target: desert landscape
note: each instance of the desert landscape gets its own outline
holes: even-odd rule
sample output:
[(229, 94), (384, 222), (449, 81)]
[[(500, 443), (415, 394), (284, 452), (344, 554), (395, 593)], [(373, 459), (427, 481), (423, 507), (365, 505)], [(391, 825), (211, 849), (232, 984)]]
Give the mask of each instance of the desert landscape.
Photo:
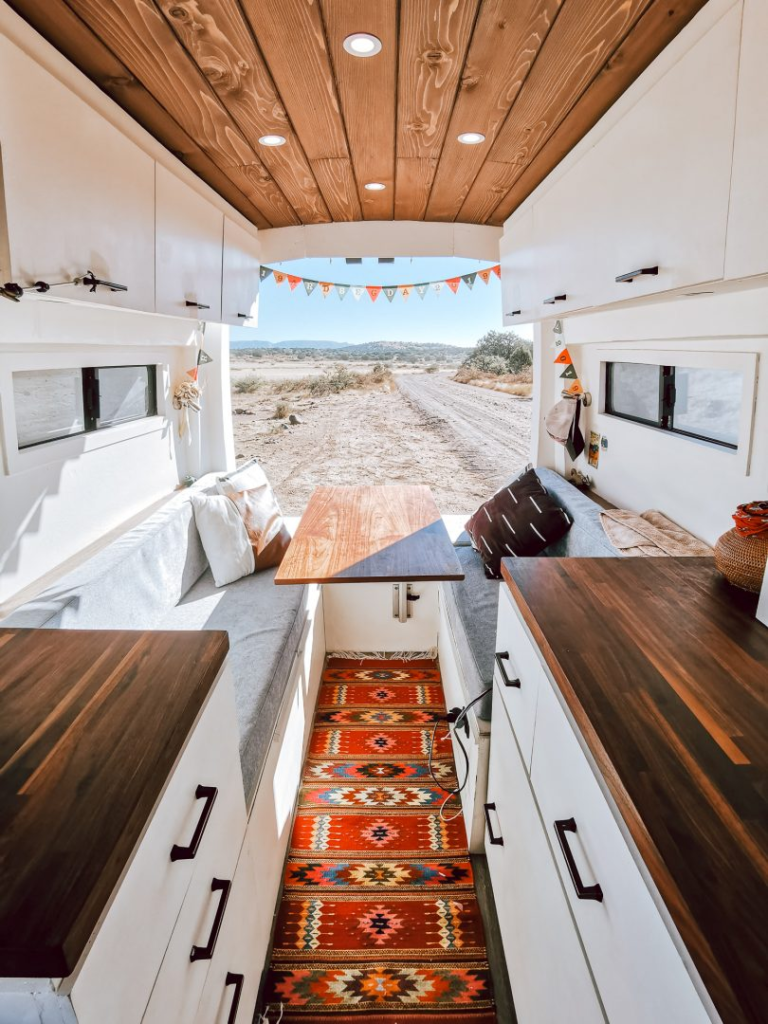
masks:
[(256, 357), (232, 352), (232, 404), (237, 461), (256, 457), (264, 465), (285, 514), (301, 514), (314, 488), (321, 483), (341, 485), (416, 482), (430, 485), (442, 514), (469, 513), (529, 460), (531, 398), (498, 390), (454, 380), (461, 361), (459, 356), (418, 362), (380, 361), (353, 358), (336, 363), (332, 353), (291, 359), (283, 353), (266, 352)]

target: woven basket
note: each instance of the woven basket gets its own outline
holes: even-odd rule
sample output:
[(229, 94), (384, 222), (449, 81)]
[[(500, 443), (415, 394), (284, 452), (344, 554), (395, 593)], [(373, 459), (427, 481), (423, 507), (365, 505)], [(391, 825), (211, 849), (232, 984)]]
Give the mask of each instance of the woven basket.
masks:
[(757, 594), (760, 590), (768, 558), (768, 533), (759, 534), (754, 536), (740, 536), (734, 528), (721, 535), (716, 543), (714, 551), (715, 566), (732, 585)]

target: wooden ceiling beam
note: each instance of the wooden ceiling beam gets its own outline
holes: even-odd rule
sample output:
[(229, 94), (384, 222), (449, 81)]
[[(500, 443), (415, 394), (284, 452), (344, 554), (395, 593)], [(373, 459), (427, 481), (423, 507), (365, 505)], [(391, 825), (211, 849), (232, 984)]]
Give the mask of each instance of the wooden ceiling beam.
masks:
[[(564, 0), (483, 0), (475, 28), (426, 212), (427, 220), (453, 221), (458, 214), (478, 173), (534, 63)], [(487, 141), (478, 145), (464, 145), (457, 141), (457, 134), (469, 131), (481, 132)]]
[[(391, 220), (394, 213), (396, 105), (397, 88), (398, 24), (397, 0), (379, 0), (374, 5), (368, 0), (320, 0), (336, 82), (364, 219)], [(343, 49), (343, 41), (350, 34), (363, 31), (374, 35), (382, 41), (382, 51), (373, 57), (357, 58)], [(363, 186), (371, 181), (380, 182), (387, 187), (384, 191), (366, 191)]]
[(590, 85), (579, 102), (562, 121), (547, 143), (528, 165), (495, 209), (488, 222), (499, 227), (535, 189), (608, 110), (613, 104), (704, 5), (708, 0), (654, 0), (650, 8), (644, 13), (628, 38), (614, 53)]
[(362, 216), (358, 190), (327, 44), (322, 14), (318, 3), (305, 0), (241, 0), (243, 9), (292, 123), (302, 143), (315, 177), (334, 221), (360, 220)]
[(285, 226), (299, 223), (296, 214), (271, 176), (178, 41), (160, 12), (150, 0), (123, 0), (119, 3), (104, 4), (98, 0), (67, 0), (68, 4), (96, 33), (214, 162), (255, 203), (271, 226)]
[(479, 0), (463, 0), (449, 4), (443, 0), (420, 0), (401, 4), (397, 126), (395, 215), (397, 219), (423, 219), (426, 213), (430, 192), (443, 146), (477, 13)]
[(543, 45), (540, 53), (486, 159), (460, 211), (458, 220), (484, 224), (525, 169), (573, 107), (622, 41), (627, 37), (652, 0), (566, 0), (561, 11)]
[[(281, 103), (274, 84), (236, 0), (157, 0), (158, 5), (172, 29), (250, 145), (259, 156), (302, 222), (308, 224), (329, 222), (330, 216), (302, 147)], [(285, 136), (286, 144), (279, 147), (261, 147), (259, 138), (269, 133)]]
[(163, 145), (253, 224), (261, 228), (270, 227), (269, 222), (232, 181), (201, 149), (147, 90), (74, 12), (61, 0), (47, 0), (44, 6), (33, 0), (10, 0), (10, 5), (15, 11)]

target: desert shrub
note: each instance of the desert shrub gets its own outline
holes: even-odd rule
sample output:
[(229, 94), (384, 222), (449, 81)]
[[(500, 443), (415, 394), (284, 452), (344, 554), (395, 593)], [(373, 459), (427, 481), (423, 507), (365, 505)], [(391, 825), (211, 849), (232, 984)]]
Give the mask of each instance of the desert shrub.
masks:
[(532, 344), (511, 331), (502, 332), (490, 331), (477, 342), (476, 348), (467, 356), (462, 365), (486, 373), (497, 375), (520, 373), (532, 366)]
[(272, 419), (285, 419), (291, 414), (292, 409), (289, 403), (283, 400), (277, 402)]
[(264, 380), (253, 374), (240, 377), (233, 382), (233, 390), (239, 394), (250, 394), (259, 391), (265, 384)]
[(440, 368), (438, 364), (429, 364), (425, 369), (425, 373), (438, 373)]

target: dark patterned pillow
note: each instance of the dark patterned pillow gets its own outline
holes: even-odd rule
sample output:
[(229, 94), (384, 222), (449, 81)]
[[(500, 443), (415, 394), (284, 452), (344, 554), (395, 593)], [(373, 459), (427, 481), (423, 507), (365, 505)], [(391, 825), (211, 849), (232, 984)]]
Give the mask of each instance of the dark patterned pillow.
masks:
[(483, 559), (486, 575), (490, 578), (500, 578), (500, 559), (509, 556), (534, 556), (563, 536), (571, 526), (570, 517), (543, 485), (533, 469), (529, 469), (497, 492), (474, 513), (465, 526), (475, 548)]

